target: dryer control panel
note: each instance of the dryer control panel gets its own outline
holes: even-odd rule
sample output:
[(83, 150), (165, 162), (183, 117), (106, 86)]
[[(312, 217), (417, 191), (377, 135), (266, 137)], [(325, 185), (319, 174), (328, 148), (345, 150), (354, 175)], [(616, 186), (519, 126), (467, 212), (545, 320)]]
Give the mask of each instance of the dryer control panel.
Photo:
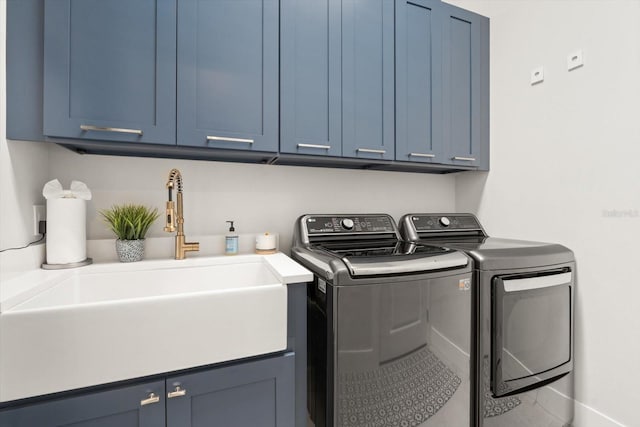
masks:
[(433, 237), (442, 238), (446, 238), (462, 236), (471, 236), (486, 237), (486, 234), (478, 220), (473, 214), (467, 213), (453, 213), (449, 214), (437, 213), (415, 213), (404, 215), (400, 221), (400, 233), (403, 238), (410, 241), (415, 241), (422, 238), (429, 238)]
[(420, 215), (411, 215), (411, 220), (416, 231), (420, 232), (424, 231), (465, 230), (478, 230), (482, 229), (478, 221), (474, 216), (450, 214)]

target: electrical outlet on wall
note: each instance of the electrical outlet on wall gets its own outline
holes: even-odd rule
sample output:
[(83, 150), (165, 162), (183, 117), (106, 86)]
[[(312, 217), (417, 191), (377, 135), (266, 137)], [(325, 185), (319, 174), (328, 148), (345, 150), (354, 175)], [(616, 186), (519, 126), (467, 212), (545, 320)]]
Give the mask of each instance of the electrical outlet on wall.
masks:
[(584, 61), (583, 52), (581, 49), (571, 53), (567, 56), (567, 65), (568, 71), (571, 71), (584, 65)]
[(41, 234), (39, 225), (40, 221), (46, 221), (46, 213), (44, 205), (33, 205), (33, 235), (37, 235)]
[(535, 68), (531, 71), (531, 75), (530, 79), (531, 85), (535, 85), (540, 83), (544, 81), (544, 68), (541, 66)]

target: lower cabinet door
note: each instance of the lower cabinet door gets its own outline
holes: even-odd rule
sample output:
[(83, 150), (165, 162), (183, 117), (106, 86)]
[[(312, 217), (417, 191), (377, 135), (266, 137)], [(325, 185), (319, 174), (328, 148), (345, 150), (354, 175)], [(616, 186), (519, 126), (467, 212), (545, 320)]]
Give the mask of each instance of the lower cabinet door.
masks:
[(162, 380), (137, 385), (56, 400), (4, 410), (0, 414), (0, 426), (5, 427), (112, 427), (160, 427), (165, 425), (165, 384)]
[(167, 427), (210, 427), (214, 426), (235, 427), (294, 427), (295, 410), (294, 405), (294, 353), (288, 353), (284, 355), (196, 373), (168, 378), (166, 383), (167, 391)]

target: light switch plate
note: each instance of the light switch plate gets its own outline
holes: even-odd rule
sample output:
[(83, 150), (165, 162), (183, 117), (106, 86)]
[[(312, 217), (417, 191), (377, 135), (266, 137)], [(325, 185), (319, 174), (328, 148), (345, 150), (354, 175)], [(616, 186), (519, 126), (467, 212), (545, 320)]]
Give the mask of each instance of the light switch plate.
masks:
[(531, 71), (531, 85), (534, 85), (543, 82), (544, 78), (544, 70), (542, 66), (536, 68)]
[(570, 53), (567, 57), (567, 65), (568, 71), (578, 68), (584, 65), (583, 51), (581, 50), (577, 50), (577, 51)]

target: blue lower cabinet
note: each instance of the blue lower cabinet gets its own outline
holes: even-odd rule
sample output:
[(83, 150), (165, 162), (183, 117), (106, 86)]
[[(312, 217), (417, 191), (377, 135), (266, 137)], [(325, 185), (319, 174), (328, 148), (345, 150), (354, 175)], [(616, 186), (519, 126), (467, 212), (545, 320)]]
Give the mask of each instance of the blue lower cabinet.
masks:
[(5, 427), (115, 427), (157, 427), (165, 425), (165, 381), (155, 381), (132, 386), (123, 387), (102, 392), (98, 392), (11, 409), (3, 410), (0, 414), (0, 426)]
[(166, 383), (167, 391), (167, 427), (198, 427), (213, 426), (236, 427), (295, 427), (294, 365), (295, 361), (293, 352), (282, 356), (268, 358), (203, 372), (168, 378)]
[(103, 391), (91, 392), (74, 396), (0, 410), (0, 427), (203, 427), (207, 426), (236, 427), (295, 427), (295, 354), (290, 353), (172, 377)]

